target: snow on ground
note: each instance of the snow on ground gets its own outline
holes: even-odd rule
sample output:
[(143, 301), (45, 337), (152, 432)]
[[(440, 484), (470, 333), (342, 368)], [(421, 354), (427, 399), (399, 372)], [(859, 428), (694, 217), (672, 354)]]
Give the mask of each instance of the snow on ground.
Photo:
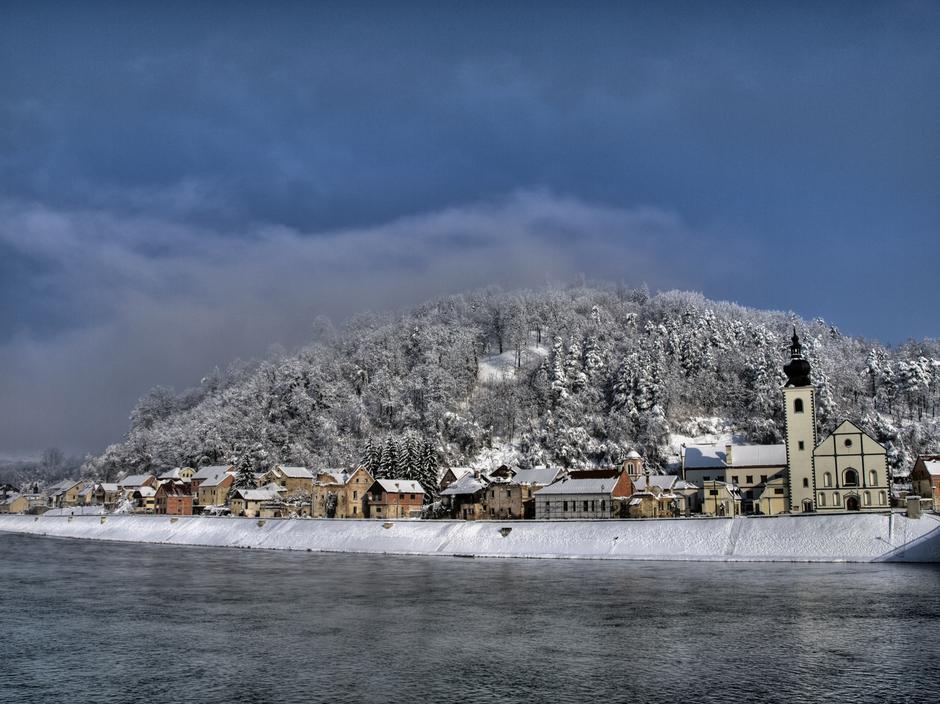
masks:
[[(514, 378), (516, 371), (516, 350), (512, 349), (497, 355), (488, 356), (480, 360), (478, 367), (478, 377), (480, 381), (488, 382)], [(522, 368), (528, 368), (548, 355), (548, 349), (537, 345), (529, 345), (522, 350)]]
[(105, 514), (107, 510), (102, 506), (77, 506), (75, 507), (50, 509), (44, 514), (51, 517), (58, 516), (97, 516)]
[(553, 521), (509, 521), (325, 520), (265, 520), (228, 518), (115, 515), (100, 517), (0, 516), (0, 531), (89, 539), (209, 546), (384, 554), (411, 554), (457, 556), (720, 561), (791, 561), (836, 562), (903, 561), (940, 562), (940, 518), (932, 514), (913, 520), (899, 514), (841, 514), (831, 515), (643, 520)]

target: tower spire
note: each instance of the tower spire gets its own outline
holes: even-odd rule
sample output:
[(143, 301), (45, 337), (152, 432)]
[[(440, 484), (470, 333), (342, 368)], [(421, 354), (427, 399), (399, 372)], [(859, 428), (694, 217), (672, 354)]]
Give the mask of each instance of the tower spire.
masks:
[(795, 326), (794, 325), (790, 349), (790, 362), (784, 366), (784, 371), (787, 376), (787, 381), (786, 386), (807, 386), (811, 385), (810, 375), (811, 367), (808, 361), (804, 358), (802, 348)]

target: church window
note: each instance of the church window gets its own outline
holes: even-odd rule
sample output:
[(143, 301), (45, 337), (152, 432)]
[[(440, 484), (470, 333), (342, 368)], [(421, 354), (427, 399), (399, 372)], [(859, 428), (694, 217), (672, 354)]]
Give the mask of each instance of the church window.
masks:
[(794, 400), (794, 413), (804, 413), (804, 406), (803, 401), (800, 397)]
[(835, 506), (839, 506), (841, 502), (840, 496), (839, 492), (834, 492), (833, 497), (833, 505)]
[(851, 448), (853, 443), (851, 439), (850, 438), (846, 438), (844, 442), (844, 446), (847, 448)]
[(831, 487), (832, 485), (832, 476), (829, 472), (825, 472), (823, 478), (824, 479), (823, 483), (825, 487)]
[(879, 500), (881, 505), (883, 505), (887, 504), (886, 495), (885, 491), (881, 491), (880, 493), (879, 491)]
[(821, 506), (826, 506), (826, 496), (823, 492), (819, 494), (818, 504)]
[(864, 491), (864, 505), (868, 506), (869, 505), (871, 504), (871, 497), (870, 492), (866, 491), (865, 493)]
[(845, 486), (858, 486), (859, 481), (858, 474), (855, 469), (846, 469), (844, 475), (844, 482)]
[(873, 486), (878, 484), (877, 483), (877, 474), (876, 470), (870, 470), (869, 477), (869, 484)]
[(798, 441), (798, 449), (801, 451), (805, 449), (805, 442), (801, 440), (802, 441)]
[(802, 480), (802, 484), (804, 488), (808, 488), (809, 487), (809, 483), (808, 478), (805, 478), (805, 476)]

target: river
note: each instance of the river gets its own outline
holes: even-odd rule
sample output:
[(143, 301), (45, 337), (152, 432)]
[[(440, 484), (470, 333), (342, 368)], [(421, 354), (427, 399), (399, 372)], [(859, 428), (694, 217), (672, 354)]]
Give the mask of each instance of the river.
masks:
[(578, 702), (589, 701), (936, 702), (940, 695), (940, 565), (603, 562), (580, 560), (512, 560), (319, 554), (108, 543), (0, 534), (0, 702)]

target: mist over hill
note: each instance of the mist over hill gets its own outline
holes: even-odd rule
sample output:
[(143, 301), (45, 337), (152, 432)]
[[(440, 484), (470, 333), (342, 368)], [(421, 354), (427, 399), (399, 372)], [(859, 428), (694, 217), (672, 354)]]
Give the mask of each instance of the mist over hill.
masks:
[(181, 393), (156, 387), (137, 402), (126, 438), (87, 462), (83, 471), (99, 477), (178, 466), (242, 461), (260, 468), (276, 462), (322, 467), (350, 466), (389, 452), (431, 447), (438, 463), (453, 464), (508, 460), (523, 465), (610, 465), (633, 447), (662, 467), (669, 460), (671, 434), (690, 436), (730, 429), (754, 442), (782, 441), (782, 369), (794, 325), (801, 336), (818, 394), (818, 417), (823, 435), (846, 418), (857, 422), (888, 448), (891, 467), (906, 471), (915, 453), (938, 450), (939, 425), (936, 416), (940, 392), (940, 341), (909, 342), (897, 348), (841, 334), (837, 327), (821, 320), (806, 321), (790, 313), (755, 310), (677, 290), (651, 296), (645, 289), (576, 286), (505, 292), (496, 288), (430, 301), (406, 313), (358, 315), (336, 330), (327, 320), (316, 321), (314, 341), (295, 353), (278, 353), (262, 361), (212, 370), (197, 387)]

